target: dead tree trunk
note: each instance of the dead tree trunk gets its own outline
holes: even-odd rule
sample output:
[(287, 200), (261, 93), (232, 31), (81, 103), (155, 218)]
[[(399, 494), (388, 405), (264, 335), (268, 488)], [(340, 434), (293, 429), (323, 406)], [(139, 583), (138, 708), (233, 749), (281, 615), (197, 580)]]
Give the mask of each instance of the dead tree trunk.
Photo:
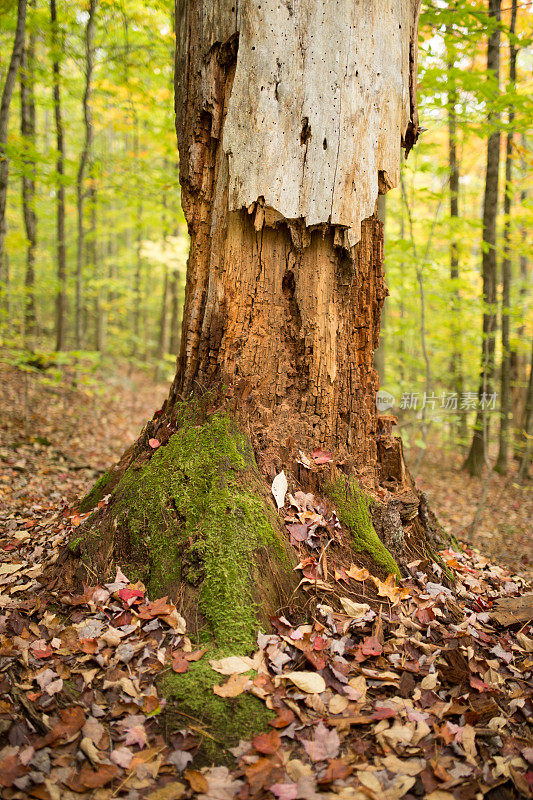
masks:
[[(283, 469), (293, 490), (312, 491), (338, 512), (350, 552), (383, 573), (397, 573), (412, 544), (429, 554), (427, 533), (433, 524), (404, 467), (400, 440), (390, 434), (392, 418), (377, 419), (375, 396), (377, 380), (373, 362), (385, 289), (382, 265), (382, 225), (376, 216), (377, 196), (398, 183), (402, 142), (408, 151), (417, 138), (416, 67), (418, 1), (392, 0), (379, 13), (345, 0), (340, 5), (308, 0), (297, 5), (264, 0), (239, 4), (179, 0), (177, 5), (176, 116), (183, 204), (191, 240), (178, 371), (166, 401), (119, 463), (105, 474), (81, 505), (88, 510), (107, 497), (71, 546), (93, 576), (103, 576), (117, 563), (144, 580), (151, 592), (176, 595), (189, 628), (215, 648), (243, 652), (253, 647), (256, 629), (287, 604), (295, 586), (295, 558), (269, 493), (270, 480)], [(186, 682), (173, 683), (170, 693), (187, 705)], [(371, 494), (384, 500), (372, 523), (368, 505)]]
[[(491, 111), (488, 118), (488, 123), (491, 130), (487, 147), (487, 161), (483, 213), (482, 256), (482, 272), (483, 282), (482, 295), (484, 307), (483, 312), (481, 364), (480, 380), (478, 394), (478, 407), (471, 446), (463, 467), (470, 475), (481, 476), (486, 460), (485, 456), (489, 433), (488, 416), (485, 410), (488, 395), (491, 394), (494, 369), (495, 348), (497, 263), (496, 246), (496, 231), (500, 154), (500, 112)], [(489, 15), (492, 27), (487, 49), (487, 66), (488, 80), (494, 81), (494, 92), (499, 93), (500, 59), (500, 36), (501, 0), (489, 0)]]
[(26, 0), (18, 0), (17, 23), (12, 53), (4, 84), (0, 106), (0, 267), (4, 262), (4, 247), (6, 232), (6, 213), (9, 167), (9, 162), (7, 157), (6, 148), (8, 133), (9, 111), (17, 74), (20, 64), (24, 48), (26, 17), (27, 4)]

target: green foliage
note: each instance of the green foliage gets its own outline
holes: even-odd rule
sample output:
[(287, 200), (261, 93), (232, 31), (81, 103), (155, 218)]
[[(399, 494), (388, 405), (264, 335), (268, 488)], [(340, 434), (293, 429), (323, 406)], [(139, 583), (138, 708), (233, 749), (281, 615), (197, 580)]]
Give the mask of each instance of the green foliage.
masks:
[[(147, 2), (99, 0), (96, 21), (96, 54), (92, 98), (94, 145), (85, 180), (85, 213), (86, 247), (83, 269), (83, 345), (86, 351), (99, 351), (143, 365), (157, 355), (165, 270), (178, 273), (177, 301), (182, 304), (188, 241), (180, 199), (173, 107), (173, 4), (165, 0)], [(52, 61), (49, 2), (38, 0), (34, 9), (28, 8), (27, 31), (36, 35), (35, 83), (37, 136), (35, 146), (20, 135), (20, 91), (13, 92), (7, 150), (10, 161), (6, 244), (8, 276), (0, 269), (0, 346), (24, 347), (23, 309), (27, 292), (25, 281), (26, 240), (22, 211), (20, 186), (23, 174), (29, 174), (28, 158), (35, 162), (37, 175), (37, 248), (35, 294), (38, 323), (37, 347), (48, 352), (55, 346), (55, 295), (58, 288), (56, 264), (56, 195), (59, 178), (56, 169), (56, 140), (52, 87)], [(74, 345), (76, 234), (76, 176), (83, 139), (82, 98), (84, 87), (84, 48), (85, 2), (57, 3), (60, 50), (62, 112), (67, 163), (62, 181), (66, 194), (67, 310), (67, 348)], [(10, 53), (16, 18), (16, 3), (8, 2), (0, 34), (2, 53)], [(172, 296), (167, 297), (163, 351), (169, 350)], [(134, 294), (135, 273), (139, 272), (139, 297)], [(4, 60), (0, 66), (0, 91), (5, 75)], [(138, 315), (138, 335), (134, 335), (134, 316)], [(96, 261), (91, 245), (96, 244)]]
[[(418, 395), (418, 409), (401, 413), (403, 442), (423, 445), (421, 409), (426, 388), (426, 372), (421, 343), (421, 299), (417, 272), (421, 273), (425, 298), (425, 332), (431, 371), (430, 391), (438, 399), (427, 415), (446, 443), (458, 444), (463, 416), (471, 427), (475, 415), (466, 408), (453, 413), (443, 407), (443, 398), (458, 388), (451, 361), (454, 348), (461, 354), (459, 368), (464, 392), (477, 392), (480, 368), (482, 300), (481, 264), (482, 246), (481, 224), (487, 140), (496, 123), (502, 131), (502, 150), (508, 126), (508, 107), (515, 110), (514, 133), (513, 208), (511, 222), (511, 340), (518, 363), (529, 361), (530, 314), (530, 282), (526, 288), (520, 276), (520, 260), (529, 255), (524, 233), (531, 228), (530, 173), (531, 155), (527, 138), (532, 109), (528, 78), (531, 39), (530, 12), (519, 5), (517, 31), (513, 41), (519, 48), (516, 89), (508, 89), (510, 3), (501, 5), (505, 8), (501, 23), (501, 77), (499, 90), (493, 76), (486, 76), (486, 42), (493, 27), (485, 0), (463, 3), (424, 2), (421, 14), (418, 93), (420, 124), (427, 129), (402, 167), (405, 197), (398, 187), (387, 195), (385, 242), (385, 269), (390, 294), (385, 305), (385, 371), (380, 384), (394, 395), (398, 404), (403, 393)], [(448, 104), (455, 91), (457, 157), (460, 176), (458, 219), (450, 216)], [(450, 277), (451, 244), (457, 242), (459, 278)], [(499, 215), (497, 256), (500, 263), (503, 253), (503, 217)], [(501, 157), (500, 193), (503, 198), (505, 158)], [(501, 114), (489, 127), (487, 120), (489, 110)], [(498, 336), (497, 361), (501, 360), (501, 347)], [(497, 419), (499, 403), (491, 413)], [(516, 392), (526, 387), (516, 384)], [(521, 325), (524, 334), (516, 336)]]

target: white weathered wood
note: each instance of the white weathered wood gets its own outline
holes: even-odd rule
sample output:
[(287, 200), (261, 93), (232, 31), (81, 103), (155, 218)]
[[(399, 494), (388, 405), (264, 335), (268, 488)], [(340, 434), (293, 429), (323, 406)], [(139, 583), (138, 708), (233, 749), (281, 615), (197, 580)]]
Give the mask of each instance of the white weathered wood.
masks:
[(235, 21), (240, 30), (237, 63), (223, 133), (223, 147), (229, 158), (229, 201), (231, 210), (248, 207), (263, 196), (265, 204), (289, 220), (302, 219), (308, 227), (328, 223), (345, 229), (344, 241), (350, 246), (359, 240), (361, 221), (373, 214), (378, 194), (378, 172), (383, 172), (383, 188), (393, 188), (399, 181), (401, 142), (413, 113), (410, 48), (417, 23), (419, 0), (241, 0)]

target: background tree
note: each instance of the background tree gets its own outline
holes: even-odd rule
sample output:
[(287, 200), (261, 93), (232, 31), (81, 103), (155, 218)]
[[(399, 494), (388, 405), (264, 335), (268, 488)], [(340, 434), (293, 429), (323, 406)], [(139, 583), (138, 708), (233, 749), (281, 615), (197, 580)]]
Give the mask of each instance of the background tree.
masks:
[[(490, 110), (488, 117), (488, 124), (491, 131), (487, 145), (487, 157), (483, 214), (482, 256), (483, 298), (484, 303), (481, 372), (478, 393), (480, 403), (476, 416), (472, 441), (464, 467), (472, 475), (480, 475), (485, 464), (488, 433), (488, 424), (482, 401), (492, 392), (495, 354), (496, 320), (496, 292), (497, 270), (496, 233), (500, 155), (500, 117), (498, 111)], [(487, 80), (491, 87), (490, 91), (496, 95), (499, 91), (500, 69), (500, 37), (501, 0), (489, 0), (489, 13), (493, 27), (489, 38), (487, 52)]]
[(4, 250), (6, 230), (6, 208), (9, 173), (9, 161), (6, 147), (8, 139), (8, 128), (10, 107), (17, 74), (24, 50), (25, 29), (27, 4), (26, 0), (18, 0), (17, 7), (17, 21), (12, 53), (3, 87), (0, 108), (0, 269), (4, 264)]
[(64, 175), (65, 155), (63, 125), (61, 107), (61, 76), (59, 54), (60, 50), (56, 4), (56, 0), (50, 0), (51, 36), (52, 69), (53, 73), (53, 99), (57, 149), (56, 174), (57, 225), (56, 232), (57, 262), (57, 277), (55, 323), (55, 349), (59, 351), (64, 350), (66, 346), (66, 252), (65, 229), (65, 196)]
[[(22, 201), (24, 221), (28, 243), (27, 248), (25, 280), (24, 324), (24, 333), (26, 342), (31, 343), (35, 334), (36, 322), (36, 312), (34, 291), (36, 250), (37, 242), (36, 189), (36, 164), (35, 160), (36, 146), (36, 117), (34, 83), (35, 41), (36, 35), (33, 20), (28, 39), (28, 43), (23, 50), (20, 74), (21, 104), (21, 132), (26, 153), (23, 163), (25, 168), (22, 177)], [(34, 3), (30, 3), (30, 9), (34, 7)]]
[(81, 350), (84, 336), (83, 276), (84, 240), (85, 236), (84, 223), (84, 201), (86, 190), (84, 183), (86, 167), (92, 154), (93, 129), (91, 103), (92, 78), (94, 57), (95, 16), (97, 5), (96, 0), (90, 0), (85, 36), (85, 87), (83, 99), (83, 112), (85, 132), (76, 182), (77, 200), (77, 248), (76, 271), (76, 315), (75, 320), (76, 348)]
[[(495, 470), (506, 475), (508, 468), (509, 440), (511, 407), (511, 354), (510, 331), (511, 297), (511, 213), (513, 193), (512, 175), (513, 167), (513, 135), (514, 107), (511, 99), (508, 110), (508, 129), (506, 139), (504, 198), (503, 208), (504, 217), (502, 272), (501, 340), (501, 361), (499, 450)], [(509, 68), (508, 94), (514, 93), (516, 78), (516, 45), (514, 40), (516, 27), (517, 0), (512, 0), (511, 21), (509, 31), (510, 38), (509, 47), (510, 51)]]

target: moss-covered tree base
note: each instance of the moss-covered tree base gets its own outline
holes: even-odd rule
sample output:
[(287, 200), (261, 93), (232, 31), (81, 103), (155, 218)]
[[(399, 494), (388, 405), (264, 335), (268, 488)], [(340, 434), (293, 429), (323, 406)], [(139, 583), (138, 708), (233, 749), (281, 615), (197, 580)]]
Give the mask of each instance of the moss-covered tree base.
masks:
[[(264, 481), (259, 473), (249, 440), (230, 416), (223, 413), (206, 414), (201, 422), (190, 408), (184, 408), (176, 422), (176, 429), (165, 444), (144, 448), (125, 470), (116, 484), (106, 505), (91, 515), (74, 546), (81, 558), (80, 567), (100, 580), (110, 575), (118, 564), (125, 570), (129, 578), (143, 580), (151, 597), (169, 595), (177, 602), (192, 637), (219, 647), (249, 650), (254, 646), (258, 627), (268, 624), (268, 617), (282, 608), (295, 586), (295, 556), (285, 537)], [(86, 508), (89, 498), (94, 505), (107, 493), (113, 477), (113, 472), (104, 475), (81, 505)]]
[[(101, 477), (81, 503), (81, 511), (94, 510), (69, 547), (68, 563), (74, 564), (78, 580), (103, 582), (120, 566), (131, 580), (142, 580), (151, 598), (170, 595), (187, 623), (187, 634), (195, 644), (207, 646), (208, 652), (184, 674), (166, 673), (160, 682), (160, 690), (168, 699), (164, 721), (168, 731), (192, 726), (202, 738), (201, 754), (208, 760), (224, 761), (230, 756), (227, 748), (265, 728), (271, 714), (259, 699), (246, 693), (232, 700), (219, 697), (212, 688), (224, 678), (210, 668), (209, 659), (233, 655), (246, 655), (255, 649), (258, 629), (268, 630), (271, 616), (286, 612), (287, 603), (295, 603), (299, 574), (295, 572), (296, 556), (273, 502), (269, 482), (259, 471), (250, 440), (258, 442), (214, 395), (163, 409), (163, 415), (156, 415), (120, 462)], [(375, 566), (376, 574), (400, 576), (402, 559), (419, 552), (409, 546), (408, 537), (414, 538), (429, 562), (434, 558), (429, 535), (429, 514), (412, 485), (404, 481), (403, 454), (386, 462), (389, 486), (396, 482), (400, 499), (384, 504), (375, 501), (360, 485), (353, 474), (345, 474), (332, 463), (300, 476), (294, 454), (284, 450), (285, 468), (306, 489), (304, 478), (314, 482), (313, 491), (335, 510), (346, 534), (347, 556)]]
[(168, 731), (192, 725), (201, 737), (203, 758), (221, 761), (229, 757), (228, 747), (264, 729), (271, 714), (259, 700), (249, 693), (228, 701), (214, 694), (212, 686), (225, 680), (210, 668), (209, 659), (251, 653), (256, 647), (257, 629), (268, 629), (271, 615), (283, 613), (298, 583), (295, 553), (288, 543), (268, 488), (258, 469), (249, 439), (231, 415), (223, 412), (208, 413), (192, 403), (176, 409), (169, 424), (172, 434), (155, 441), (143, 436), (121, 462), (102, 476), (80, 505), (84, 511), (96, 508), (70, 546), (70, 555), (76, 556), (78, 578), (103, 581), (120, 566), (131, 580), (142, 580), (152, 598), (171, 595), (187, 623), (187, 635), (198, 645), (208, 646), (208, 652), (184, 674), (166, 673), (159, 686), (168, 701), (165, 722)]

